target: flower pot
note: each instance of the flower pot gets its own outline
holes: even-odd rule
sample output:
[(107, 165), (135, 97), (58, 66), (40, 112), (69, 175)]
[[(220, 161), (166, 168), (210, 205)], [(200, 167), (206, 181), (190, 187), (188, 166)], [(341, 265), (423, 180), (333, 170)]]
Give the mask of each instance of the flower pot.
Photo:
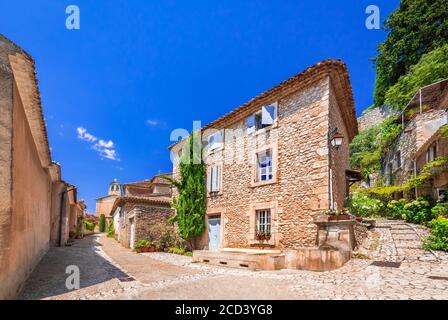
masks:
[(347, 220), (351, 220), (351, 215), (347, 214), (341, 214), (339, 215), (330, 215), (329, 217), (329, 221), (336, 221)]
[(265, 240), (269, 240), (271, 239), (271, 235), (267, 235), (259, 234), (261, 235), (256, 235), (256, 239), (261, 241)]

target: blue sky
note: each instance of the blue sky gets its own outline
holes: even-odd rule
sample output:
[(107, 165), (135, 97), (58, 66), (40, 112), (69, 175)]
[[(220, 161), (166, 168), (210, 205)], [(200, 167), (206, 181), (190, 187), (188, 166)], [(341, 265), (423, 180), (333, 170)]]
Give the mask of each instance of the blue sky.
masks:
[[(89, 213), (95, 211), (95, 198), (104, 195), (111, 180), (115, 177), (122, 182), (143, 180), (158, 173), (170, 171), (172, 166), (167, 148), (171, 131), (176, 128), (191, 129), (193, 120), (199, 120), (206, 124), (280, 82), (321, 60), (329, 58), (341, 58), (348, 64), (358, 114), (371, 104), (375, 73), (372, 63), (369, 59), (375, 56), (376, 46), (387, 36), (383, 30), (368, 30), (365, 26), (365, 8), (372, 3), (379, 7), (382, 21), (398, 6), (399, 0), (366, 1), (362, 0), (340, 1), (251, 1), (247, 0), (167, 1), (147, 0), (69, 1), (53, 0), (0, 2), (0, 32), (17, 43), (32, 55), (36, 61), (41, 94), (53, 158), (63, 166), (63, 179), (78, 186), (79, 196), (87, 201)], [(65, 26), (65, 8), (71, 4), (79, 5), (82, 24), (80, 30), (68, 30)]]

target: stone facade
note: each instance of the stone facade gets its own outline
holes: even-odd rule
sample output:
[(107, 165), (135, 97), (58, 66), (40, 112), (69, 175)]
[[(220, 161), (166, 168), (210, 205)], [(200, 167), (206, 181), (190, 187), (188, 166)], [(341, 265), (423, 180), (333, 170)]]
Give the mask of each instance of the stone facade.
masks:
[(362, 115), (362, 116), (357, 119), (358, 123), (358, 127), (360, 131), (366, 130), (367, 129), (373, 126), (377, 125), (381, 123), (390, 116), (398, 116), (399, 112), (394, 111), (387, 107), (388, 106), (382, 106), (384, 107), (379, 107), (368, 110), (365, 111)]
[[(435, 157), (445, 156), (446, 142), (440, 135), (440, 128), (448, 123), (448, 104), (447, 100), (448, 94), (448, 80), (445, 89), (438, 90), (440, 93), (436, 100), (434, 93), (430, 95), (432, 103), (427, 105), (420, 111), (405, 119), (398, 118), (404, 125), (401, 132), (390, 149), (385, 155), (382, 160), (381, 182), (387, 185), (402, 185), (411, 177), (419, 173), (421, 169), (428, 161), (426, 154), (432, 142), (437, 145), (437, 151)], [(446, 183), (443, 183), (444, 179), (440, 178), (436, 185), (423, 187), (422, 190), (414, 189), (406, 191), (402, 194), (397, 194), (396, 197), (415, 197), (421, 195), (428, 195), (437, 198), (437, 188), (445, 188)], [(432, 88), (428, 86), (428, 91)]]
[(134, 243), (140, 240), (151, 240), (151, 229), (156, 225), (163, 225), (168, 226), (168, 219), (174, 214), (174, 210), (170, 208), (170, 201), (160, 202), (151, 202), (144, 199), (128, 199), (125, 204), (120, 207), (119, 234), (117, 237), (118, 241), (125, 247), (130, 248), (132, 247), (131, 238), (131, 224), (134, 224), (134, 235), (133, 239)]
[(61, 194), (65, 189), (65, 183), (61, 180), (60, 167), (52, 162), (42, 110), (33, 58), (9, 40), (0, 35), (0, 299), (14, 298), (20, 290), (25, 280), (51, 245), (59, 245), (63, 242), (60, 235), (64, 232), (68, 233), (63, 217), (70, 221), (72, 213), (77, 215), (77, 211), (71, 212), (65, 207), (61, 208)]
[[(206, 158), (208, 175), (212, 166), (221, 166), (220, 192), (208, 192), (206, 219), (207, 229), (197, 243), (198, 249), (207, 249), (209, 242), (209, 219), (220, 217), (220, 247), (251, 247), (260, 245), (281, 248), (294, 248), (316, 245), (316, 226), (313, 222), (316, 217), (333, 206), (339, 208), (343, 207), (347, 189), (345, 170), (349, 169), (348, 154), (348, 145), (357, 131), (357, 126), (351, 90), (345, 65), (339, 61), (330, 60), (312, 67), (257, 97), (241, 107), (205, 127), (202, 132), (203, 141), (207, 141), (211, 133), (224, 129), (224, 143), (222, 147), (209, 153)], [(275, 120), (271, 126), (249, 133), (247, 122), (248, 117), (257, 112), (264, 106), (273, 103), (277, 106)], [(255, 162), (258, 154), (268, 149), (272, 154), (272, 179), (265, 181), (256, 181), (257, 170)], [(256, 220), (257, 210), (269, 210), (271, 217), (271, 236), (269, 240), (256, 240)], [(181, 142), (170, 147), (174, 157), (174, 177), (179, 178), (179, 150), (183, 147)], [(344, 136), (342, 145), (338, 149), (330, 147), (329, 137), (335, 130)]]
[[(155, 225), (165, 226), (169, 229), (168, 220), (174, 214), (174, 210), (171, 207), (171, 200), (172, 192), (170, 182), (162, 178), (158, 175), (149, 180), (123, 184), (123, 196), (117, 198), (114, 203), (111, 209), (114, 221), (115, 235), (116, 239), (124, 246), (130, 248), (133, 244), (140, 240), (155, 240), (151, 233)], [(133, 236), (131, 236), (131, 225), (133, 230)]]

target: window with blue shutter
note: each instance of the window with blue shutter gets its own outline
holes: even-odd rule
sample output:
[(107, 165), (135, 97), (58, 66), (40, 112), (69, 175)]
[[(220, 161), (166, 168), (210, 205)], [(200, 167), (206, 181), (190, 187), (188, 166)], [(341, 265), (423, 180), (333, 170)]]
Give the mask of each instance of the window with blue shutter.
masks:
[(255, 115), (252, 115), (247, 118), (247, 133), (249, 134), (255, 131)]
[(277, 116), (277, 107), (278, 105), (277, 102), (270, 105), (263, 106), (261, 110), (255, 113), (247, 118), (247, 132), (250, 133), (270, 126), (276, 122)]
[(219, 192), (221, 188), (221, 166), (211, 166), (208, 171), (207, 183), (208, 187), (208, 192), (210, 193), (215, 192)]
[(272, 154), (270, 150), (268, 151), (262, 152), (258, 154), (257, 155), (257, 165), (258, 177), (258, 181), (267, 181), (272, 179), (273, 178), (272, 169), (273, 168), (272, 163)]

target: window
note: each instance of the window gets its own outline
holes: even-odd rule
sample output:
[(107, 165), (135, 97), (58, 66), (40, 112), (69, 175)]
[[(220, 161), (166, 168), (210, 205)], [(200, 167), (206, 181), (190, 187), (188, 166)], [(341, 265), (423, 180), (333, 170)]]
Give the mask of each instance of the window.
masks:
[(221, 167), (222, 166), (218, 165), (217, 166), (213, 166), (209, 167), (207, 178), (208, 179), (207, 184), (209, 193), (213, 193), (220, 192), (221, 190)]
[(212, 151), (221, 148), (223, 145), (223, 131), (221, 130), (213, 134), (208, 137), (208, 151)]
[(402, 152), (398, 151), (395, 156), (395, 160), (396, 168), (401, 168), (401, 153)]
[(270, 126), (276, 121), (277, 117), (277, 103), (273, 103), (273, 104), (261, 107), (261, 110), (255, 113), (247, 118), (247, 132), (250, 133), (257, 131)]
[(257, 234), (268, 235), (272, 234), (271, 233), (271, 211), (268, 209), (265, 209), (261, 210), (256, 210), (256, 230)]
[(257, 154), (257, 177), (258, 181), (268, 181), (272, 179), (273, 178), (272, 169), (273, 168), (272, 163), (272, 154), (271, 150), (266, 150), (268, 151), (264, 151)]
[(437, 188), (437, 199), (439, 202), (443, 202), (447, 199), (446, 198), (447, 189), (443, 188)]
[(426, 153), (426, 162), (430, 162), (434, 161), (437, 156), (436, 143), (433, 143), (428, 149)]

